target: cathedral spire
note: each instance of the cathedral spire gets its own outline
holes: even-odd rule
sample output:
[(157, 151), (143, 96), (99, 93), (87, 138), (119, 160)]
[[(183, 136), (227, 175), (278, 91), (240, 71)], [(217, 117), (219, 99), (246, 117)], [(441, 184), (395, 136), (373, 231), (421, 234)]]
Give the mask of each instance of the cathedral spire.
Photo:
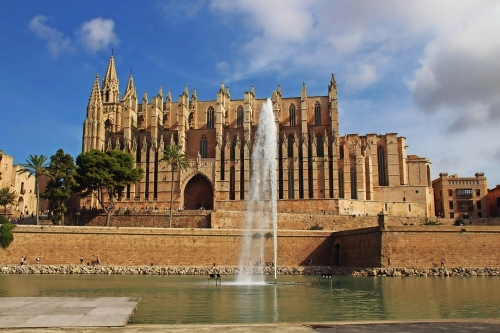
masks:
[(103, 79), (102, 88), (103, 88), (102, 95), (105, 103), (109, 102), (116, 103), (119, 101), (119, 81), (117, 77), (115, 65), (114, 56), (112, 55), (110, 59), (106, 73)]
[[(87, 108), (88, 112), (93, 108), (97, 108), (102, 107), (102, 100), (100, 92), (99, 82), (99, 78), (97, 73), (95, 79), (89, 100), (89, 102)], [(91, 116), (87, 112), (87, 117)]]

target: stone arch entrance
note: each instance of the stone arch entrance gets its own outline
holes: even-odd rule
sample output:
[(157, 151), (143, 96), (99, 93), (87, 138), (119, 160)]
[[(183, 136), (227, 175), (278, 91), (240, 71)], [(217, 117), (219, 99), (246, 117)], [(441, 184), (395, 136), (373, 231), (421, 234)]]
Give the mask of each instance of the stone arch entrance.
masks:
[(24, 205), (24, 199), (21, 195), (18, 199), (18, 209), (22, 212), (26, 211), (25, 210)]
[(202, 207), (207, 210), (213, 210), (213, 191), (211, 183), (201, 174), (197, 174), (190, 179), (186, 185), (184, 192), (184, 201), (185, 209), (190, 210), (196, 210)]

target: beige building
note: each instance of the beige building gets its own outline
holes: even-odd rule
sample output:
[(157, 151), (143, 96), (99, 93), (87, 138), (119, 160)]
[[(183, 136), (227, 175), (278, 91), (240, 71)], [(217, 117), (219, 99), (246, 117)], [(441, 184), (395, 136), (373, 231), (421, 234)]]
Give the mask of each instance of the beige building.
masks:
[(488, 190), (488, 197), (489, 211), (489, 215), (492, 217), (500, 217), (500, 185), (497, 185), (494, 189)]
[[(245, 209), (242, 204), (248, 196), (250, 176), (250, 158), (260, 110), (266, 99), (258, 98), (253, 86), (239, 98), (231, 96), (229, 87), (222, 83), (213, 100), (199, 100), (195, 88), (190, 93), (186, 85), (175, 102), (169, 89), (165, 96), (162, 88), (150, 99), (145, 91), (140, 100), (130, 74), (124, 93), (120, 93), (119, 84), (113, 56), (100, 86), (97, 75), (91, 93), (83, 126), (82, 151), (117, 149), (132, 153), (136, 164), (145, 170), (145, 177), (140, 183), (127, 187), (119, 197), (119, 206), (153, 206), (166, 209), (170, 201), (170, 187), (174, 186), (174, 206), (190, 209), (222, 207), (237, 210)], [(430, 216), (434, 214), (429, 159), (406, 154), (406, 139), (394, 133), (361, 135), (355, 134), (339, 136), (337, 87), (333, 74), (324, 96), (309, 96), (304, 82), (297, 97), (285, 97), (279, 86), (270, 94), (278, 132), (278, 196), (284, 211), (298, 211), (303, 200), (330, 199), (336, 202), (329, 207), (335, 214), (374, 215), (383, 210), (398, 215)], [(188, 171), (177, 173), (172, 180), (168, 165), (158, 163), (165, 146), (172, 143), (180, 145), (191, 159)], [(94, 204), (88, 199), (82, 203), (88, 207)]]
[(432, 181), (432, 185), (434, 190), (434, 196), (436, 216), (448, 218), (484, 218), (489, 216), (487, 180), (483, 173), (476, 173), (474, 177), (460, 177), (456, 174), (448, 176), (448, 173), (440, 173), (440, 177)]
[[(22, 167), (13, 164), (13, 157), (4, 153), (3, 150), (0, 150), (0, 188), (9, 188), (10, 191), (14, 190), (17, 196), (16, 205), (7, 209), (8, 215), (12, 217), (18, 217), (23, 211), (26, 215), (26, 212), (30, 213), (35, 211), (36, 206), (35, 183), (34, 177), (28, 177), (28, 174), (18, 174), (17, 171)], [(4, 214), (4, 208), (3, 205), (0, 209), (0, 214)]]

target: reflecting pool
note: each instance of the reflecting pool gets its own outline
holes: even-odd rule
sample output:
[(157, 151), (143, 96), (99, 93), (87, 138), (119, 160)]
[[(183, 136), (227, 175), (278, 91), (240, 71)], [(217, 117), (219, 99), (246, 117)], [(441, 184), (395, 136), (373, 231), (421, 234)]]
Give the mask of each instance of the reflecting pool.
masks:
[(124, 275), (0, 275), (0, 297), (19, 296), (60, 296), (83, 297), (118, 296), (142, 297), (132, 322), (143, 324), (246, 323), (306, 322), (377, 320), (455, 319), (462, 318), (500, 318), (500, 278), (492, 277), (447, 278), (443, 277), (408, 277), (402, 278), (352, 277), (334, 276), (332, 287), (325, 280), (318, 284), (319, 276), (278, 276), (278, 285), (273, 285), (274, 277), (266, 276), (270, 284), (262, 286), (247, 286), (234, 284), (236, 276), (223, 276), (222, 285), (216, 285), (212, 279), (209, 284), (206, 276), (146, 276)]

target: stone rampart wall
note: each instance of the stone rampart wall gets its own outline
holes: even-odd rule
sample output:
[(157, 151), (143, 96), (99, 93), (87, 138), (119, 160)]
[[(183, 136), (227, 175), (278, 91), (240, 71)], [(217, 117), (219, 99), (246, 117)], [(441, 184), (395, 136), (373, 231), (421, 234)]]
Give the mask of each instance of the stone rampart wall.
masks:
[[(169, 211), (133, 211), (128, 215), (121, 211), (119, 215), (114, 215), (111, 217), (110, 226), (119, 227), (137, 227), (164, 228), (169, 226)], [(172, 215), (172, 228), (210, 228), (210, 211), (174, 211)], [(79, 225), (94, 226), (106, 226), (106, 215), (100, 212), (88, 211), (79, 215), (78, 222)]]
[[(38, 256), (44, 264), (78, 264), (82, 255), (86, 264), (98, 256), (102, 265), (136, 266), (141, 265), (186, 266), (209, 266), (215, 264), (222, 266), (234, 266), (239, 264), (242, 239), (250, 236), (252, 242), (263, 241), (265, 248), (264, 261), (273, 260), (273, 239), (264, 237), (265, 231), (259, 232), (261, 239), (254, 239), (253, 234), (243, 236), (240, 230), (185, 229), (100, 227), (27, 226), (18, 226), (13, 230), (14, 240), (7, 249), (0, 249), (0, 264), (18, 264), (22, 256), (27, 256), (27, 264), (33, 264)], [(308, 265), (310, 258), (317, 265), (328, 265), (331, 259), (331, 231), (278, 231), (278, 265), (289, 266)], [(252, 265), (260, 258), (245, 253), (245, 260)]]

